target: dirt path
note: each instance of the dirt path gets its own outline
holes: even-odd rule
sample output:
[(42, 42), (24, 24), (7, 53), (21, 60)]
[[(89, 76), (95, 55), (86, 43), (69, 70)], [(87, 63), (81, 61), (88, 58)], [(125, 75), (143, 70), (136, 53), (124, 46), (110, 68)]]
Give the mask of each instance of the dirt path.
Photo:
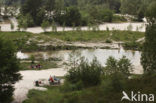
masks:
[[(106, 23), (99, 25), (99, 30), (107, 30), (108, 27), (110, 31), (111, 30), (128, 30), (128, 27), (132, 26), (131, 27), (131, 31), (136, 31), (145, 32), (145, 27), (146, 27), (144, 22), (139, 22), (141, 23), (136, 22), (132, 23), (130, 22), (126, 22), (128, 23)], [(1, 31), (17, 31), (17, 28), (18, 24), (16, 19), (14, 18), (10, 18), (10, 20), (14, 25), (14, 30), (11, 30), (10, 24), (0, 24), (1, 28)], [(27, 31), (28, 32), (35, 33), (39, 33), (43, 32), (43, 29), (40, 27), (30, 27), (32, 28), (27, 28), (26, 32)], [(64, 31), (71, 31), (73, 30), (72, 27), (66, 27), (65, 26)], [(88, 30), (88, 27), (84, 26), (86, 27), (81, 27), (81, 30), (85, 31)], [(63, 31), (63, 27), (57, 27), (57, 31)], [(51, 31), (51, 27), (50, 26), (47, 30), (47, 31)]]

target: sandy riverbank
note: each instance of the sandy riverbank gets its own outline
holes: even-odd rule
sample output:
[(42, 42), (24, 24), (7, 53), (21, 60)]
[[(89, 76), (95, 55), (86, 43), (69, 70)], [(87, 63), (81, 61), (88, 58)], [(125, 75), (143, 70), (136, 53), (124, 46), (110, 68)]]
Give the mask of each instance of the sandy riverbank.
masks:
[(12, 103), (23, 103), (21, 102), (27, 98), (27, 94), (30, 89), (33, 89), (46, 90), (46, 88), (39, 87), (35, 87), (34, 85), (34, 81), (40, 79), (47, 79), (47, 81), (49, 77), (54, 75), (57, 76), (64, 76), (67, 72), (68, 71), (61, 68), (56, 68), (56, 69), (40, 70), (41, 71), (30, 70), (24, 71), (20, 71), (20, 73), (23, 77), (22, 80), (21, 80), (15, 84), (14, 99), (16, 100)]
[[(107, 30), (108, 27), (110, 31), (111, 30), (128, 30), (129, 25), (130, 26), (132, 27), (131, 30), (132, 31), (136, 31), (145, 32), (146, 25), (145, 22), (127, 22), (125, 23), (108, 23), (100, 24), (99, 26), (99, 30)], [(18, 27), (18, 24), (16, 19), (14, 18), (10, 18), (10, 20), (14, 25), (14, 30), (11, 30), (11, 26), (9, 23), (5, 24), (7, 23), (3, 24), (0, 24), (1, 28), (1, 31), (17, 31)], [(26, 32), (27, 31), (28, 32), (35, 33), (39, 33), (44, 32), (42, 28), (40, 27), (30, 27), (32, 28), (27, 28)], [(58, 26), (57, 29), (57, 31), (71, 31), (74, 29), (71, 27), (65, 27), (63, 30), (63, 27)], [(81, 30), (85, 31), (88, 30), (88, 27), (84, 26), (86, 27), (81, 27)], [(47, 31), (51, 31), (51, 27), (46, 30)]]

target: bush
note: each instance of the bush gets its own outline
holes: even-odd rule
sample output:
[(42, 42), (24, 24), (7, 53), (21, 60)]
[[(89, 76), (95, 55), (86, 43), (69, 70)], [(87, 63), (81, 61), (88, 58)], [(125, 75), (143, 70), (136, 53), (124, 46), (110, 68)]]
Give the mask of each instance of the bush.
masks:
[(78, 82), (82, 81), (83, 86), (86, 87), (94, 86), (100, 84), (101, 80), (102, 69), (103, 69), (101, 65), (100, 65), (96, 59), (95, 59), (90, 63), (89, 63), (83, 58), (82, 60), (81, 58), (80, 64), (77, 66), (72, 68), (68, 71), (68, 75), (66, 77), (66, 81), (67, 81), (73, 84), (77, 84)]
[(102, 21), (105, 22), (112, 22), (113, 16), (113, 12), (111, 10), (107, 9), (105, 9), (107, 10), (103, 9), (100, 11), (100, 15), (98, 16), (100, 16)]
[(61, 91), (66, 92), (74, 91), (83, 89), (84, 86), (83, 85), (82, 81), (76, 82), (78, 83), (73, 84), (67, 81), (65, 81), (65, 84), (61, 87)]
[(113, 21), (116, 22), (126, 22), (127, 21), (125, 17), (123, 16), (114, 15), (113, 17)]
[(56, 15), (55, 18), (56, 21), (60, 23), (59, 24), (63, 25), (64, 22), (66, 26), (73, 26), (73, 24), (76, 26), (82, 25), (82, 19), (81, 15), (79, 11), (80, 10), (75, 7), (70, 7), (66, 10), (65, 14), (61, 15)]
[(108, 43), (112, 43), (113, 42), (109, 39), (105, 39), (107, 40), (104, 42)]
[(102, 90), (104, 93), (109, 93), (110, 91), (121, 92), (119, 91), (123, 90), (124, 87), (123, 86), (124, 82), (128, 79), (124, 78), (123, 74), (119, 73), (115, 73), (117, 74), (113, 74), (108, 76), (104, 76), (103, 80), (101, 84)]
[(140, 43), (134, 42), (127, 42), (123, 44), (124, 49), (129, 50), (141, 50), (142, 49), (142, 45)]
[(31, 27), (34, 26), (34, 21), (31, 15), (29, 13), (25, 15), (19, 15), (18, 18), (18, 24), (19, 28), (27, 29), (27, 27)]
[(46, 31), (46, 30), (50, 25), (49, 21), (45, 20), (44, 20), (41, 25), (41, 26), (44, 31), (45, 33)]
[(0, 103), (11, 103), (14, 90), (14, 86), (13, 85), (18, 81), (22, 78), (21, 77), (20, 73), (17, 72), (20, 70), (19, 61), (16, 57), (16, 50), (12, 42), (5, 40), (0, 37)]
[(114, 57), (110, 57), (107, 59), (106, 66), (104, 71), (106, 75), (111, 75), (112, 74), (119, 73), (123, 74), (127, 79), (130, 74), (131, 71), (132, 73), (133, 69), (132, 64), (131, 64), (129, 59), (127, 59), (124, 55), (120, 60), (116, 60)]
[(111, 10), (107, 9), (105, 9), (93, 7), (94, 8), (91, 8), (90, 12), (89, 10), (90, 18), (93, 18), (96, 24), (98, 22), (96, 21), (101, 22), (112, 22), (113, 16), (113, 12)]

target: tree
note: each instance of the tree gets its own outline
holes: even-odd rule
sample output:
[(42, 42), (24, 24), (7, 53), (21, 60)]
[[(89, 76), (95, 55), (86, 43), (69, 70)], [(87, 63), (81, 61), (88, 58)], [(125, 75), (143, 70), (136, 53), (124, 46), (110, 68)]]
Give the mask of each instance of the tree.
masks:
[(101, 83), (101, 79), (102, 71), (103, 68), (99, 63), (96, 58), (90, 63), (86, 62), (88, 61), (86, 60), (82, 57), (80, 60), (80, 63), (74, 66), (72, 64), (73, 68), (72, 66), (70, 70), (69, 68), (68, 74), (66, 76), (66, 80), (73, 84), (78, 84), (76, 83), (82, 82), (82, 83), (84, 87), (88, 87), (97, 85)]
[(41, 26), (44, 31), (45, 33), (46, 31), (46, 30), (50, 25), (49, 21), (45, 20), (44, 20), (41, 25)]
[(47, 0), (45, 7), (45, 10), (47, 10), (48, 14), (50, 17), (51, 19), (52, 13), (52, 12), (55, 8), (55, 0)]
[(18, 72), (20, 68), (19, 65), (19, 61), (17, 60), (14, 46), (9, 41), (5, 41), (2, 39), (0, 39), (0, 59), (1, 57), (0, 62), (0, 103), (10, 103), (12, 100), (13, 90), (14, 92), (13, 84), (21, 78), (19, 73)]
[(34, 55), (31, 55), (30, 60), (31, 58), (31, 64), (33, 65), (35, 63), (35, 59)]
[(14, 24), (11, 22), (10, 26), (11, 30), (14, 30)]
[(137, 15), (137, 12), (141, 6), (142, 3), (141, 0), (122, 0), (121, 5), (120, 11), (121, 9), (121, 13), (125, 14), (136, 15)]
[(156, 43), (156, 34), (155, 36), (156, 30), (156, 5), (155, 7), (156, 3), (156, 2), (152, 2), (148, 8), (146, 13), (146, 17), (148, 22), (148, 24), (146, 28), (145, 39), (145, 41), (142, 52), (141, 62), (142, 66), (143, 64), (144, 72), (156, 72), (156, 47), (155, 49)]
[(65, 31), (65, 23), (63, 23), (63, 31)]
[(26, 30), (28, 26), (28, 23), (30, 22), (27, 22), (32, 20), (29, 20), (25, 17), (27, 16), (21, 16), (20, 20), (19, 18), (18, 21), (18, 25), (19, 31), (21, 29)]
[(128, 60), (124, 55), (120, 60), (117, 60), (113, 57), (109, 57), (107, 60), (105, 69), (105, 73), (108, 75), (115, 74), (116, 73), (120, 73), (124, 76), (128, 78), (128, 76), (131, 74), (129, 73), (133, 71), (132, 63), (131, 65), (129, 58)]
[(28, 0), (22, 5), (21, 10), (21, 15), (25, 16), (25, 15), (29, 14), (32, 18), (34, 22), (34, 25), (32, 26), (37, 25), (38, 25), (38, 26), (42, 23), (45, 18), (45, 10), (43, 8), (43, 0)]
[(19, 15), (18, 18), (18, 24), (20, 28), (23, 28), (28, 29), (26, 28), (34, 25), (34, 23), (33, 19), (30, 14), (26, 14), (24, 15)]
[(81, 15), (79, 11), (76, 7), (70, 7), (66, 12), (65, 18), (66, 22), (65, 20), (67, 26), (72, 26), (72, 24), (76, 24), (74, 25), (77, 26), (81, 24)]
[(56, 27), (54, 20), (52, 23), (52, 30), (53, 32), (57, 32), (57, 25)]

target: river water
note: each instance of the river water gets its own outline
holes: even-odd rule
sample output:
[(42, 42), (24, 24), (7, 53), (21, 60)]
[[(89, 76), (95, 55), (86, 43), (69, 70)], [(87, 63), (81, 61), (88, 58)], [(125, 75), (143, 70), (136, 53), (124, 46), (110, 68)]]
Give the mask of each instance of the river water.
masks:
[(74, 51), (68, 50), (52, 51), (43, 52), (39, 52), (23, 53), (19, 52), (17, 53), (17, 57), (20, 59), (26, 59), (30, 57), (32, 55), (34, 55), (36, 57), (45, 59), (52, 58), (61, 58), (64, 62), (69, 63), (67, 62), (71, 61), (71, 57), (77, 59), (79, 59), (81, 57), (85, 57), (88, 62), (90, 62), (95, 58), (97, 58), (98, 62), (103, 66), (105, 66), (107, 59), (111, 56), (117, 59), (119, 59), (123, 57), (121, 56), (126, 56), (131, 62), (133, 65), (135, 69), (134, 69), (133, 73), (138, 74), (142, 74), (143, 72), (143, 71), (142, 67), (140, 63), (141, 53), (138, 51), (133, 51), (127, 50), (127, 51), (121, 48), (122, 49), (80, 49), (73, 52)]

